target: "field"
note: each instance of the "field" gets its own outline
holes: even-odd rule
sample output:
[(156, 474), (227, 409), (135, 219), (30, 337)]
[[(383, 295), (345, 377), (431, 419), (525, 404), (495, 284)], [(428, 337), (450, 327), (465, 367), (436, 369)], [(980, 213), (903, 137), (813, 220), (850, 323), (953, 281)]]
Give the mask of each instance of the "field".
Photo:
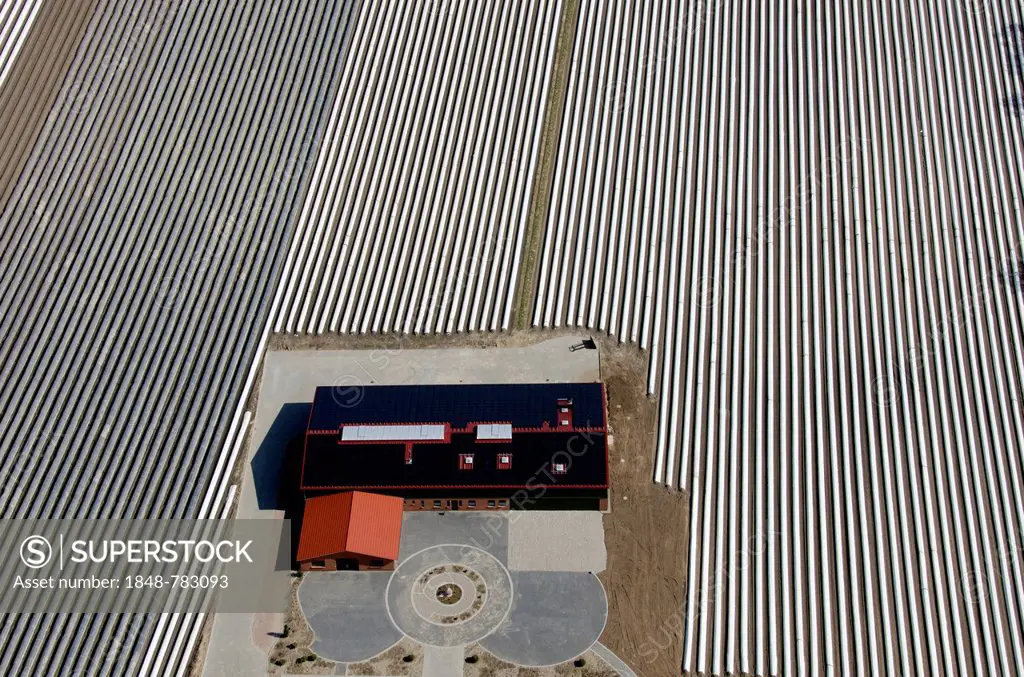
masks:
[[(256, 357), (291, 230), (289, 219), (306, 184), (307, 149), (316, 148), (327, 117), (321, 98), (332, 99), (345, 8), (329, 2), (303, 3), (285, 11), (267, 4), (47, 0), (0, 91), (2, 205), (0, 215), (0, 466), (3, 517), (182, 517), (221, 512), (214, 500), (225, 476), (223, 450), (245, 382), (243, 376)], [(86, 664), (93, 675), (175, 670), (187, 656), (191, 629), (181, 617), (35, 616), (2, 618), (5, 650), (0, 657), (0, 674), (67, 674)]]
[(1024, 513), (1024, 428), (1013, 404), (1024, 394), (1024, 304), (1020, 286), (1021, 216), (1021, 12), (1015, 2), (961, 3), (603, 3), (582, 1), (533, 317), (535, 327), (582, 327), (638, 344), (651, 352), (647, 391), (658, 396), (658, 436), (652, 478), (691, 496), (688, 524), (664, 524), (690, 533), (683, 668), (703, 673), (822, 674), (830, 667), (859, 674), (993, 674), (1024, 669), (1020, 553)]
[[(0, 503), (4, 517), (166, 517), (217, 514), (226, 508), (260, 357), (270, 347), (522, 345), (550, 332), (600, 335), (618, 451), (608, 539), (609, 646), (643, 673), (778, 674), (1012, 674), (1024, 671), (1024, 417), (1024, 272), (1022, 268), (1024, 12), (1011, 0), (935, 2), (660, 1), (252, 3), (106, 0), (0, 0)], [(1, 621), (7, 648), (46, 640), (41, 650), (0, 653), (0, 673), (39, 674), (88, 664), (100, 674), (175, 671), (193, 650), (200, 618), (34, 617)]]

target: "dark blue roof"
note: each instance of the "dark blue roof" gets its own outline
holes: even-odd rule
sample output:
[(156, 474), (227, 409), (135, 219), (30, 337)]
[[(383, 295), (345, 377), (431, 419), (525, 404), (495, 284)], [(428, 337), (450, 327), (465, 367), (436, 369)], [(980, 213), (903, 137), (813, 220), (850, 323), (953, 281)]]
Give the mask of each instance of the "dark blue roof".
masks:
[[(451, 444), (430, 444), (414, 445), (412, 463), (406, 464), (404, 444), (337, 444), (337, 435), (311, 435), (307, 437), (301, 485), (305, 490), (435, 487), (542, 487), (557, 492), (560, 488), (574, 486), (607, 487), (608, 479), (606, 434), (602, 432), (546, 432), (542, 433), (520, 433), (507, 443), (476, 443), (473, 433), (452, 434)], [(474, 455), (473, 470), (459, 470), (459, 456), (466, 453)], [(567, 464), (566, 472), (557, 476), (550, 474), (550, 467), (555, 461)], [(498, 469), (498, 455), (511, 455), (511, 468)]]
[(459, 429), (472, 422), (509, 422), (516, 428), (540, 428), (545, 420), (551, 425), (555, 424), (556, 403), (559, 398), (573, 399), (574, 427), (605, 428), (603, 385), (599, 383), (546, 383), (542, 384), (370, 386), (325, 386), (317, 388), (309, 426), (310, 430), (332, 430), (344, 424), (375, 423), (448, 423)]

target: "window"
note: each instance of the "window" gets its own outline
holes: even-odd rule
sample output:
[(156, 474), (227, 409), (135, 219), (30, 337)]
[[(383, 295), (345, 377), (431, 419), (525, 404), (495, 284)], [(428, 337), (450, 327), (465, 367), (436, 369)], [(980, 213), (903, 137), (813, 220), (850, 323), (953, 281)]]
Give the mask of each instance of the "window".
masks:
[(317, 569), (321, 569), (326, 567), (326, 560), (311, 560), (311, 568)]
[(507, 500), (502, 499), (502, 500), (499, 501), (499, 506), (502, 507), (506, 507), (507, 505)]
[(471, 508), (475, 508), (476, 506), (476, 500), (471, 499), (469, 500), (468, 501), (468, 506)]
[(568, 464), (561, 462), (553, 463), (553, 474), (566, 474), (568, 468)]
[(459, 454), (459, 470), (472, 470), (474, 466), (474, 455), (470, 453), (466, 454)]
[(439, 500), (434, 500), (433, 503), (433, 507), (438, 508), (442, 507), (441, 506), (441, 501)]
[(378, 568), (384, 566), (385, 562), (383, 559), (371, 559), (369, 565), (372, 567), (376, 567)]
[(567, 419), (562, 419), (561, 421), (561, 425), (564, 426), (568, 426), (569, 424), (569, 420)]
[(495, 501), (493, 500), (488, 500), (488, 507), (490, 508), (494, 508), (495, 506)]
[(497, 457), (497, 466), (498, 470), (507, 470), (511, 469), (512, 461), (512, 455), (508, 453), (499, 453)]

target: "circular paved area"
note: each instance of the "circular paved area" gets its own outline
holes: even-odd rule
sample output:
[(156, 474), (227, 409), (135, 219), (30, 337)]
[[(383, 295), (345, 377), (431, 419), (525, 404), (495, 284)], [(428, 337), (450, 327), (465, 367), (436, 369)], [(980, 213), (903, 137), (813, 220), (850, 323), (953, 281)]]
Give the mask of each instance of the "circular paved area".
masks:
[(515, 588), (514, 602), (508, 617), (495, 632), (480, 642), (485, 649), (507, 662), (528, 667), (548, 666), (571, 660), (586, 652), (599, 637), (604, 628), (607, 617), (607, 599), (603, 586), (597, 577), (587, 573), (540, 572), (514, 572), (512, 576)]
[[(387, 589), (387, 609), (394, 623), (409, 637), (426, 644), (445, 647), (472, 644), (492, 632), (505, 620), (512, 603), (512, 584), (510, 574), (497, 559), (480, 549), (462, 545), (440, 545), (423, 550), (407, 558), (393, 574)], [(437, 600), (437, 589), (443, 584), (455, 584), (461, 588), (463, 595), (456, 604), (446, 605)]]
[(298, 594), (303, 613), (315, 634), (315, 640), (312, 646), (313, 651), (327, 659), (343, 663), (359, 662), (370, 658), (389, 648), (401, 639), (401, 634), (390, 621), (384, 602), (385, 591), (391, 574), (387, 572), (316, 572), (303, 577)]

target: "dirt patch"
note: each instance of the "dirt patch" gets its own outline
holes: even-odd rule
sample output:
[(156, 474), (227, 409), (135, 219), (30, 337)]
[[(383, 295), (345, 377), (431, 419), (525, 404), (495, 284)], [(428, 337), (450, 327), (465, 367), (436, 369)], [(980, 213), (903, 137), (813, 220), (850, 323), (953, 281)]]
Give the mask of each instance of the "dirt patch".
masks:
[(284, 628), (269, 657), (268, 672), (273, 675), (288, 674), (303, 674), (326, 675), (335, 674), (336, 663), (318, 657), (312, 650), (311, 646), (315, 636), (301, 611), (298, 599), (298, 588), (302, 578), (298, 575), (293, 581), (289, 607), (285, 617)]
[(652, 480), (657, 424), (657, 401), (645, 394), (648, 358), (634, 346), (603, 340), (601, 344), (601, 372), (608, 391), (611, 480), (612, 488), (611, 511), (604, 521), (608, 566), (599, 576), (605, 586), (609, 603), (609, 620), (600, 641), (639, 674), (650, 677), (681, 674), (684, 591), (689, 538), (688, 499), (686, 495), (655, 485)]
[(516, 285), (512, 326), (518, 328), (525, 328), (529, 326), (538, 281), (540, 254), (549, 208), (560, 136), (570, 75), (570, 69), (580, 11), (580, 0), (568, 0), (563, 5), (556, 42), (552, 73), (542, 128), (537, 167), (533, 182), (520, 270)]
[(437, 591), (437, 600), (443, 604), (451, 605), (456, 603), (462, 599), (462, 589), (458, 586), (451, 584), (444, 584)]
[(371, 676), (376, 675), (386, 675), (390, 677), (417, 677), (422, 674), (423, 666), (423, 649), (421, 645), (408, 638), (403, 638), (400, 642), (381, 654), (367, 661), (349, 665), (347, 675)]
[(52, 108), (56, 105), (61, 86), (91, 17), (95, 0), (44, 0), (27, 37), (0, 92), (0, 183), (0, 211), (5, 207), (21, 174), (37, 138)]
[(463, 677), (616, 677), (617, 673), (593, 652), (588, 652), (574, 660), (554, 666), (542, 668), (532, 668), (520, 667), (503, 661), (488, 652), (479, 645), (472, 645), (466, 648), (466, 662)]

